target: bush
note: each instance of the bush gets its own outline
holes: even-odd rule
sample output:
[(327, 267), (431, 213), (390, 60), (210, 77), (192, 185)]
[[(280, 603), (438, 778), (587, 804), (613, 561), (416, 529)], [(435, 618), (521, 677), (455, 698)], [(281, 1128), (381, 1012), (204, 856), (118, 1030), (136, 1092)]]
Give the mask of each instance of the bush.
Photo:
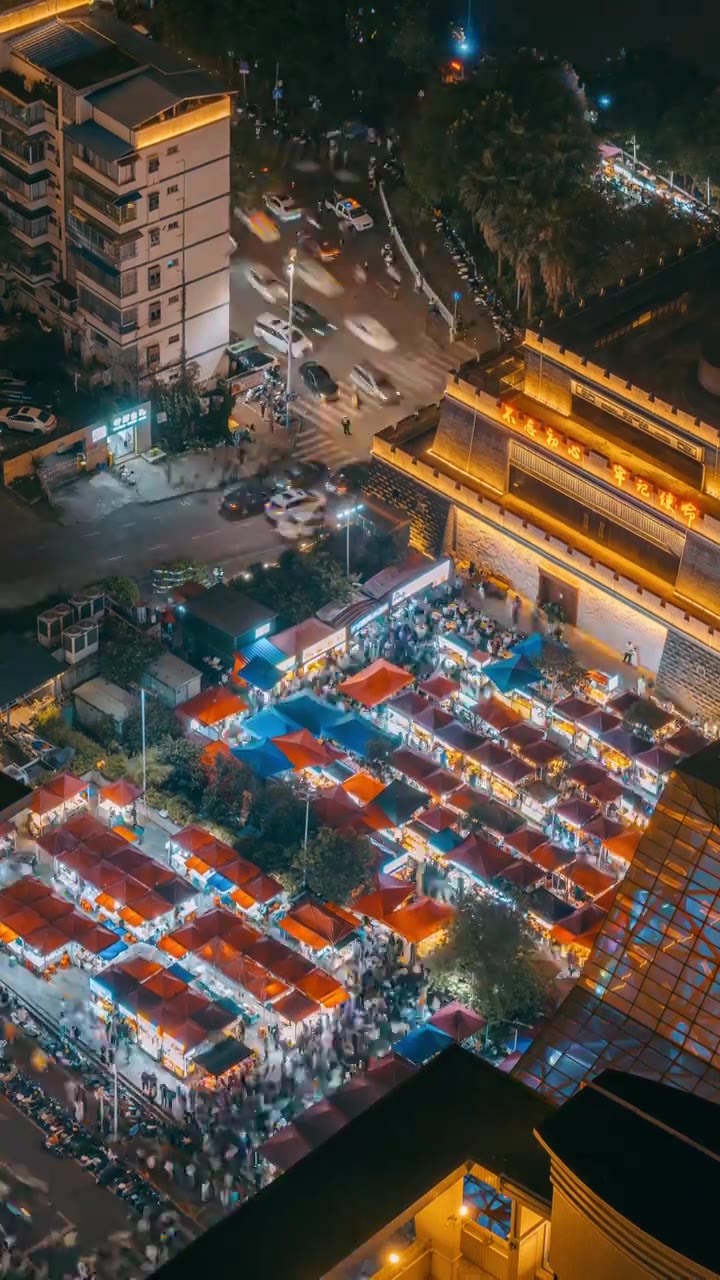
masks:
[(184, 827), (198, 821), (199, 816), (191, 804), (181, 797), (172, 794), (157, 787), (148, 787), (146, 795), (147, 801), (150, 806), (158, 810), (166, 811), (170, 819), (178, 825)]
[(33, 721), (34, 727), (41, 736), (58, 748), (71, 748), (75, 753), (72, 762), (73, 772), (80, 775), (94, 768), (103, 756), (103, 748), (89, 736), (74, 728), (64, 720), (57, 709), (52, 709), (36, 716)]

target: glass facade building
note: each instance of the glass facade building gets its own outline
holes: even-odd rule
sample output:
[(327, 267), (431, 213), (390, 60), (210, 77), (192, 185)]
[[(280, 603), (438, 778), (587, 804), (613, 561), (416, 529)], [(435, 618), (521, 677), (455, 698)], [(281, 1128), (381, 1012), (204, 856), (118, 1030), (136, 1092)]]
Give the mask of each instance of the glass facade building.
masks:
[(619, 885), (605, 922), (577, 984), (514, 1070), (517, 1078), (560, 1103), (606, 1067), (640, 1074), (720, 1103), (720, 744), (714, 744), (686, 760), (672, 773), (623, 882)]

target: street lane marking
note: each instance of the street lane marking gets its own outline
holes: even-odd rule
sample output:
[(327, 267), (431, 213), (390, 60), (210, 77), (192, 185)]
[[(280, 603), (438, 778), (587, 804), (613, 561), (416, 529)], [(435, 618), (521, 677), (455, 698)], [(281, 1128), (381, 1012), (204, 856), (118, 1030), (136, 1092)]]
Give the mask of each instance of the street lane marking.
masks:
[(155, 544), (155, 545), (148, 548), (150, 551), (163, 548), (168, 545), (163, 543), (164, 544)]
[(100, 536), (100, 530), (91, 532), (82, 535), (84, 538), (88, 538)]
[(196, 540), (204, 538), (208, 536), (216, 536), (220, 533), (225, 531), (217, 529), (219, 530), (212, 530), (192, 536), (192, 540)]
[(107, 563), (119, 560), (123, 558), (122, 556), (118, 555), (118, 556), (108, 557), (104, 558)]
[(127, 522), (129, 523), (125, 523), (120, 526), (122, 528), (134, 527), (134, 526), (136, 522)]

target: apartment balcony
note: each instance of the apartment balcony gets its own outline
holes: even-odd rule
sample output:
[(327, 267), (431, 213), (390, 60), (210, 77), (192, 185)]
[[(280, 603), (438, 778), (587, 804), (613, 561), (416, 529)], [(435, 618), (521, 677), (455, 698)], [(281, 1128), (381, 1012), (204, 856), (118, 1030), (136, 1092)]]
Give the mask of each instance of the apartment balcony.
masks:
[(74, 203), (81, 211), (104, 219), (114, 227), (123, 227), (137, 220), (137, 203), (141, 197), (139, 193), (134, 191), (112, 198), (112, 195), (93, 183), (73, 176), (70, 185)]
[(29, 178), (34, 171), (44, 167), (55, 169), (56, 165), (55, 147), (47, 133), (30, 138), (11, 127), (6, 127), (0, 120), (0, 154), (28, 173)]
[(26, 92), (22, 78), (9, 71), (1, 71), (0, 76), (0, 118), (9, 121), (19, 130), (29, 133), (36, 133), (46, 128), (49, 121), (53, 119), (50, 106), (43, 98)]
[(92, 291), (99, 291), (104, 300), (113, 305), (120, 299), (133, 297), (137, 292), (138, 286), (137, 270), (129, 269), (122, 272), (109, 266), (103, 267), (99, 260), (94, 260), (87, 251), (70, 245), (76, 280), (79, 286), (83, 284)]
[(138, 254), (138, 242), (141, 238), (142, 232), (132, 231), (121, 234), (114, 234), (112, 230), (77, 208), (67, 213), (66, 224), (68, 240), (93, 254), (117, 269), (124, 263), (133, 260)]

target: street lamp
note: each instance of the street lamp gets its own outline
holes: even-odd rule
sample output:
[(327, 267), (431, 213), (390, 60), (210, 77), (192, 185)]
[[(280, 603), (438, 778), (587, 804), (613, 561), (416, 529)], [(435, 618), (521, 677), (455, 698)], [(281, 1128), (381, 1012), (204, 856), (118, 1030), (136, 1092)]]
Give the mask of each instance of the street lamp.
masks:
[(289, 280), (288, 301), (288, 322), (289, 326), (288, 339), (288, 356), (286, 390), (286, 429), (289, 431), (292, 358), (293, 326), (293, 291), (295, 264), (297, 251), (294, 247), (289, 250), (288, 275)]
[(336, 513), (339, 527), (343, 519), (345, 520), (346, 538), (346, 576), (350, 577), (350, 529), (353, 516), (361, 512), (364, 508), (364, 504), (359, 504)]

